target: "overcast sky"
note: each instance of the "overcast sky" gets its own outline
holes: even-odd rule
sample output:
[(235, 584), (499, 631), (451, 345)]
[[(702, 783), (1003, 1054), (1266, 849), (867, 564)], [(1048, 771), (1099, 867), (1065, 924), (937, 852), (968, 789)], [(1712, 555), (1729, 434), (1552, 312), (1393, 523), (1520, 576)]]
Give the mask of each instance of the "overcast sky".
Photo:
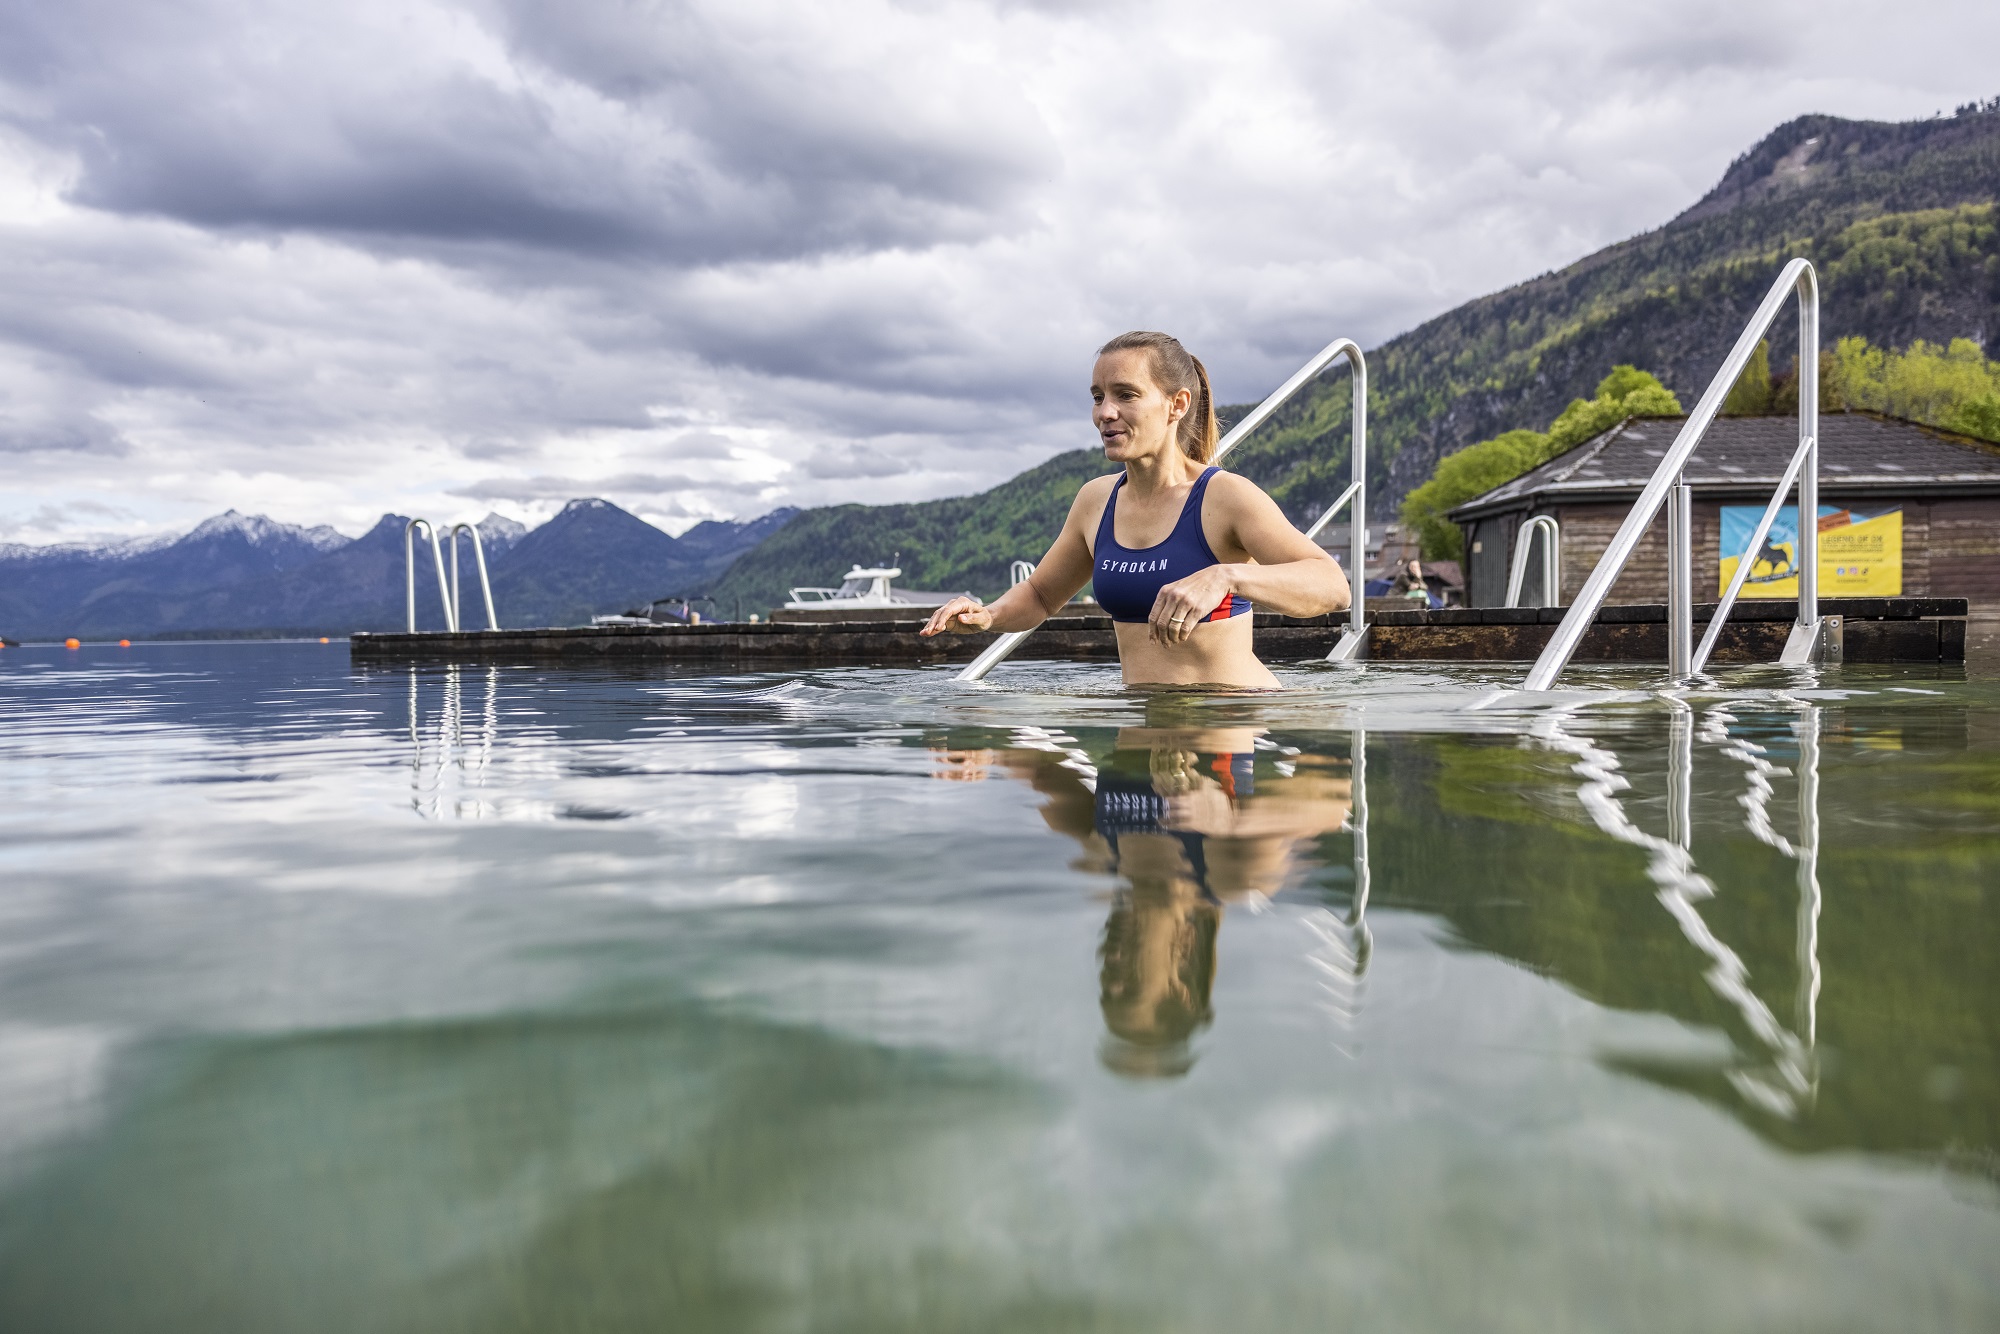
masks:
[(451, 520), (495, 509), (534, 521), (573, 495), (603, 495), (676, 532), (702, 517), (751, 517), (776, 505), (925, 498), (982, 489), (1057, 451), (1094, 444), (1085, 391), (1092, 348), (1127, 327), (1167, 328), (1206, 359), (1223, 402), (1256, 399), (1333, 335), (1373, 345), (1456, 304), (1664, 222), (1709, 189), (1731, 159), (1780, 122), (1809, 111), (1902, 120), (1999, 93), (2000, 5), (1691, 1), (1618, 10), (1604, 1), (1331, 3), (969, 3), (428, 0), (0, 0), (0, 540), (43, 542), (179, 529), (229, 507), (358, 533), (388, 509)]

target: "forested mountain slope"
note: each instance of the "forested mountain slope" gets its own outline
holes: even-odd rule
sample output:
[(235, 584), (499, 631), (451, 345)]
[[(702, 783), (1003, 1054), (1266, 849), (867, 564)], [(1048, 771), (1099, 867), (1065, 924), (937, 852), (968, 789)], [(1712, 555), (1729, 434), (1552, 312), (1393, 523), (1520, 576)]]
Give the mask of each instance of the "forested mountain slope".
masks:
[[(1891, 124), (1808, 115), (1779, 128), (1730, 167), (1714, 190), (1669, 224), (1529, 282), (1468, 303), (1370, 351), (1372, 512), (1385, 518), (1447, 453), (1512, 428), (1547, 423), (1620, 362), (1648, 368), (1692, 404), (1786, 258), (1804, 254), (1821, 273), (1823, 346), (1853, 334), (1885, 347), (1969, 337), (2000, 354), (2000, 232), (1993, 203), (2000, 198), (2000, 102), (1947, 119)], [(1348, 402), (1345, 373), (1335, 370), (1281, 412), (1231, 464), (1271, 488), (1295, 517), (1314, 512), (1345, 486)], [(1789, 363), (1793, 324), (1785, 314), (1773, 328), (1773, 363)]]

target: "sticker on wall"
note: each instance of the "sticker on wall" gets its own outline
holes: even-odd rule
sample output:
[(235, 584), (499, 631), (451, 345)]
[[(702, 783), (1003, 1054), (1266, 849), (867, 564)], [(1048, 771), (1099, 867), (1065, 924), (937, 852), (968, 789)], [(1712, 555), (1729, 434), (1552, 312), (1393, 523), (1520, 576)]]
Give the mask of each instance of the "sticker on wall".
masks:
[[(1821, 596), (1901, 596), (1903, 514), (1899, 506), (1872, 511), (1821, 504), (1818, 521), (1819, 590)], [(1766, 540), (1754, 554), (1747, 550), (1763, 507), (1722, 506), (1718, 594), (1725, 591), (1740, 562), (1746, 559), (1752, 564), (1741, 595), (1745, 598), (1797, 598), (1797, 506), (1782, 508)]]

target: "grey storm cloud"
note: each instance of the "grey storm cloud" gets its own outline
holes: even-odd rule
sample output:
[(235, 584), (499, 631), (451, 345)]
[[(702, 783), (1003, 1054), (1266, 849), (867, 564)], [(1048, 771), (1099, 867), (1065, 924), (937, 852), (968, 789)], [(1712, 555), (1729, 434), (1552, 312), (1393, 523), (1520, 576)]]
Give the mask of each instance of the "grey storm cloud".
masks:
[(861, 68), (835, 74), (776, 61), (733, 40), (691, 5), (504, 6), (466, 12), (492, 24), (469, 46), (489, 46), (489, 62), (412, 60), (394, 21), (367, 40), (303, 7), (220, 0), (164, 5), (138, 0), (79, 0), (61, 5), (10, 7), (0, 29), (5, 74), (31, 106), (15, 122), (76, 151), (83, 168), (73, 198), (106, 211), (158, 214), (201, 226), (300, 229), (443, 244), (497, 242), (601, 256), (634, 252), (687, 265), (978, 238), (1005, 224), (1028, 184), (1051, 175), (1054, 144), (1027, 102), (1000, 82), (956, 87), (921, 109), (881, 96)]
[(513, 0), (18, 0), (0, 7), (0, 439), (9, 474), (0, 541), (179, 529), (226, 508), (359, 529), (387, 509), (445, 517), (460, 501), (490, 501), (531, 519), (575, 495), (602, 495), (668, 524), (797, 504), (920, 499), (982, 488), (1092, 437), (1084, 391), (1091, 349), (1122, 328), (1170, 328), (1202, 352), (1225, 402), (1256, 398), (1336, 333), (1372, 345), (1468, 298), (1557, 266), (1674, 215), (1771, 126), (1807, 111), (1903, 118), (1996, 92), (1984, 53), (2000, 41), (2000, 9), (1918, 0), (1887, 30), (1862, 0), (1703, 0), (1609, 15), (1590, 0), (1513, 7), (1448, 0), (1393, 5), (1246, 0), (1224, 12), (1192, 0), (1024, 3), (1019, 0), (582, 0), (560, 5)]
[[(117, 457), (129, 451), (129, 442), (114, 431), (88, 420), (73, 422), (26, 419), (0, 407), (0, 454), (57, 454), (103, 458)], [(43, 513), (102, 514), (110, 511), (73, 504), (65, 507), (44, 507)]]
[(700, 480), (677, 474), (622, 473), (590, 478), (553, 476), (506, 477), (478, 480), (450, 490), (450, 494), (477, 500), (560, 501), (586, 494), (596, 489), (628, 497), (671, 496), (695, 490), (736, 495), (754, 495), (761, 489), (758, 485), (727, 481)]
[(826, 479), (874, 478), (892, 476), (905, 470), (907, 464), (888, 453), (871, 447), (850, 445), (845, 447), (818, 451), (807, 460), (803, 467), (809, 476)]

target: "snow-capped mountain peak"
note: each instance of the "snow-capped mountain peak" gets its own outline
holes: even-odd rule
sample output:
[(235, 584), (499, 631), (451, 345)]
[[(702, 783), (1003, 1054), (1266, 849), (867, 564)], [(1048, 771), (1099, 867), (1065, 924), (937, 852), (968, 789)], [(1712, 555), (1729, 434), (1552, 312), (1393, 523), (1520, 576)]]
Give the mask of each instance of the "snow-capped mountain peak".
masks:
[(322, 524), (309, 528), (298, 529), (299, 538), (319, 552), (330, 551), (346, 545), (352, 540), (329, 525)]
[(345, 545), (351, 540), (328, 525), (318, 525), (311, 528), (280, 522), (263, 515), (246, 515), (232, 509), (203, 521), (177, 541), (183, 544), (194, 544), (237, 536), (253, 547), (264, 549), (282, 548), (292, 550), (302, 548), (317, 555)]
[(490, 512), (475, 525), (488, 555), (493, 556), (510, 548), (521, 540), (529, 531), (526, 524), (495, 512)]
[(240, 536), (255, 545), (264, 545), (285, 535), (290, 526), (281, 524), (263, 515), (245, 515), (233, 509), (204, 520), (182, 538), (183, 542), (196, 542), (230, 536)]

